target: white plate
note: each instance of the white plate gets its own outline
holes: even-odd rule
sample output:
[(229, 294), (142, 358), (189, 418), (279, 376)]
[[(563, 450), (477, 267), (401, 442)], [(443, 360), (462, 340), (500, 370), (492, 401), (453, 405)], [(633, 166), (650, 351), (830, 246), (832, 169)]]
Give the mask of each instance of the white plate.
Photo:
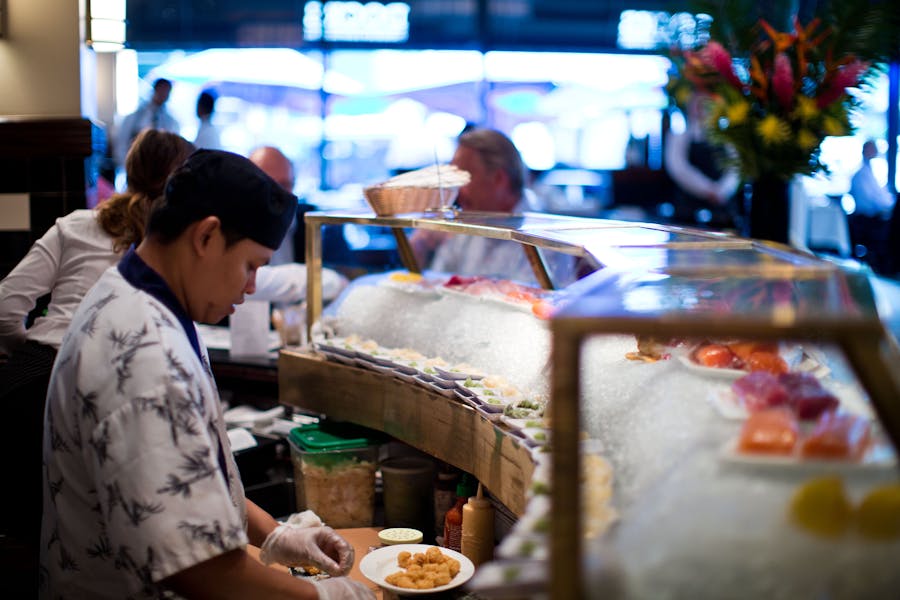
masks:
[(422, 544), (401, 544), (379, 548), (365, 555), (359, 563), (360, 570), (364, 576), (381, 587), (400, 595), (415, 595), (430, 594), (456, 588), (470, 579), (475, 571), (473, 563), (462, 554), (446, 548), (439, 548), (442, 554), (460, 562), (460, 570), (454, 578), (448, 584), (429, 589), (415, 589), (401, 588), (387, 583), (384, 578), (391, 574), (402, 570), (397, 563), (397, 557), (401, 551), (406, 551), (412, 554), (423, 553), (433, 546)]
[(476, 397), (466, 394), (462, 393), (458, 388), (453, 391), (457, 398), (467, 405), (477, 409), (480, 405), (480, 403)]
[(478, 380), (482, 379), (484, 376), (479, 374), (467, 373), (453, 370), (452, 368), (448, 369), (440, 367), (434, 367), (436, 371), (443, 379), (453, 381), (459, 380), (464, 381), (467, 379)]
[[(779, 348), (779, 355), (787, 364), (791, 371), (809, 372), (821, 380), (830, 373), (821, 352), (812, 351), (797, 344), (780, 343)], [(699, 375), (719, 378), (729, 380), (733, 380), (748, 374), (750, 370), (726, 368), (708, 367), (699, 364), (692, 357), (695, 347), (689, 351), (673, 352), (674, 356), (686, 367)]]
[(550, 434), (549, 430), (541, 428), (524, 428), (518, 432), (525, 438), (527, 444), (531, 446), (535, 446), (547, 444), (549, 442)]
[(393, 371), (393, 376), (403, 381), (409, 383), (416, 383), (415, 376), (399, 370), (395, 369)]
[(710, 390), (707, 395), (708, 400), (720, 415), (726, 419), (742, 421), (748, 419), (749, 413), (744, 407), (739, 404), (737, 397), (731, 389), (727, 388)]
[(740, 452), (737, 447), (737, 441), (733, 440), (726, 443), (721, 450), (721, 459), (731, 463), (750, 466), (768, 467), (780, 469), (807, 470), (811, 471), (828, 470), (839, 470), (844, 473), (857, 471), (896, 469), (896, 458), (892, 450), (885, 443), (875, 443), (860, 461), (843, 460), (809, 459), (801, 457), (798, 453), (786, 455)]
[(357, 366), (356, 359), (348, 357), (346, 355), (320, 349), (319, 352), (331, 361), (353, 366)]
[(344, 356), (351, 359), (357, 357), (358, 353), (354, 350), (349, 349), (337, 344), (331, 344), (323, 342), (316, 342), (314, 345), (315, 348), (325, 353), (329, 353)]
[(456, 396), (455, 390), (456, 390), (455, 386), (441, 380), (437, 380), (428, 383), (429, 387), (435, 391), (443, 396), (450, 398), (455, 398)]
[(494, 411), (492, 407), (487, 406), (480, 404), (475, 407), (476, 411), (486, 419), (492, 422), (499, 422), (503, 412)]
[[(874, 420), (875, 416), (872, 409), (865, 396), (861, 394), (857, 386), (830, 381), (822, 383), (824, 388), (839, 400), (839, 410)], [(708, 400), (720, 415), (726, 419), (743, 421), (747, 419), (750, 413), (738, 400), (737, 396), (731, 388), (711, 389), (707, 395)]]
[(689, 370), (701, 376), (708, 377), (713, 377), (722, 379), (733, 380), (748, 374), (749, 371), (738, 369), (709, 367), (703, 366), (697, 363), (688, 355), (678, 354), (677, 359)]

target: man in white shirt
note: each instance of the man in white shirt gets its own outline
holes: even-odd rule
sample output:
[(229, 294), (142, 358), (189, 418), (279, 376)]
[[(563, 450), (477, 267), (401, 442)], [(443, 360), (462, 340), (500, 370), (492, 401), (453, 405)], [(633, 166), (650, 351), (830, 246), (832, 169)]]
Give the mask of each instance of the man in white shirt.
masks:
[(893, 195), (879, 183), (873, 171), (871, 161), (879, 155), (875, 140), (867, 140), (862, 146), (862, 164), (851, 180), (850, 193), (854, 200), (856, 207), (853, 213), (848, 216), (848, 224), (855, 255), (872, 266), (879, 273), (889, 271), (888, 263), (893, 261), (887, 246), (888, 242), (891, 213), (894, 207), (895, 200)]
[[(525, 210), (525, 168), (518, 150), (507, 136), (496, 130), (476, 128), (462, 133), (451, 164), (470, 173), (470, 183), (460, 189), (457, 202), (462, 211), (485, 211), (514, 214)], [(431, 270), (464, 275), (482, 275), (509, 279), (533, 285), (538, 284), (524, 250), (518, 242), (463, 235), (448, 237), (419, 229), (412, 237), (411, 242), (420, 260), (426, 258), (430, 249), (435, 249), (430, 264)], [(545, 252), (543, 256), (552, 280), (557, 287), (571, 283), (575, 277), (575, 267), (573, 257), (555, 252)]]
[(172, 88), (172, 82), (162, 77), (153, 82), (153, 92), (149, 100), (139, 106), (137, 110), (124, 118), (119, 128), (114, 148), (118, 166), (123, 167), (126, 156), (132, 142), (139, 132), (147, 128), (158, 129), (178, 133), (180, 128), (178, 122), (168, 111), (166, 107)]
[[(295, 177), (293, 164), (280, 149), (270, 146), (260, 146), (251, 152), (249, 159), (263, 171), (278, 183), (285, 190), (292, 192), (295, 184)], [(295, 249), (293, 237), (297, 227), (296, 221), (291, 226), (282, 243), (273, 256), (271, 264), (278, 265), (295, 262)], [(299, 248), (300, 252), (305, 252), (305, 248)]]
[[(243, 157), (226, 152), (200, 150), (170, 177), (164, 199), (151, 213), (142, 243), (101, 276), (74, 314), (55, 363), (47, 399), (44, 434), (44, 515), (41, 540), (42, 598), (72, 597), (111, 598), (207, 597), (223, 598), (282, 597), (328, 600), (368, 600), (375, 597), (365, 586), (342, 577), (354, 563), (352, 547), (329, 527), (298, 528), (278, 522), (245, 497), (225, 431), (221, 405), (207, 355), (193, 322), (217, 323), (255, 290), (255, 272), (268, 261), (295, 216), (296, 199)], [(261, 547), (261, 560), (295, 566), (313, 563), (334, 577), (311, 584), (267, 567), (246, 552), (248, 542)]]
[(878, 156), (877, 146), (874, 140), (867, 140), (862, 146), (862, 163), (859, 169), (852, 178), (851, 182), (850, 193), (856, 203), (856, 213), (871, 217), (888, 217), (894, 205), (894, 198), (887, 189), (879, 184), (872, 170), (871, 160)]

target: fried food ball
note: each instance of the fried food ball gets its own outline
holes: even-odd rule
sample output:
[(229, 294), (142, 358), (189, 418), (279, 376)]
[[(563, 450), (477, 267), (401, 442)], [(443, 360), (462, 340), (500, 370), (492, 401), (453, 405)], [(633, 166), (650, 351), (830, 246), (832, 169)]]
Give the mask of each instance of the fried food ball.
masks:
[(458, 560), (448, 557), (447, 560), (449, 566), (449, 570), (451, 577), (455, 577), (459, 573), (460, 569), (460, 564)]
[(444, 555), (437, 547), (431, 547), (424, 553), (411, 554), (405, 550), (397, 554), (398, 566), (406, 570), (388, 575), (385, 580), (388, 584), (407, 589), (431, 589), (448, 584), (459, 571), (460, 567), (459, 561)]

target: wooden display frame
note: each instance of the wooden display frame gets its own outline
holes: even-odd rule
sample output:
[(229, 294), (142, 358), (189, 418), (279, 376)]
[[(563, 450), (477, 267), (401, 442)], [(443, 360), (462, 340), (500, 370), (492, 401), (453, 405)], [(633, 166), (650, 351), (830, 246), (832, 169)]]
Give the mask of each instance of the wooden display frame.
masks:
[(524, 514), (526, 494), (534, 469), (530, 450), (512, 434), (467, 405), (416, 385), (400, 381), (372, 371), (328, 361), (313, 353), (296, 349), (280, 351), (278, 364), (280, 402), (310, 411), (327, 414), (330, 419), (351, 422), (387, 433), (395, 438), (473, 475), (516, 516)]
[[(807, 306), (799, 308), (783, 298), (777, 306), (762, 306), (762, 310), (696, 311), (649, 310), (643, 303), (635, 310), (616, 293), (591, 297), (591, 288), (578, 282), (568, 305), (551, 318), (552, 347), (550, 420), (553, 449), (551, 455), (550, 596), (561, 600), (586, 596), (583, 588), (580, 489), (580, 352), (583, 341), (591, 335), (612, 333), (674, 337), (744, 337), (750, 339), (809, 339), (835, 343), (844, 353), (896, 448), (900, 448), (900, 374), (900, 345), (882, 326), (864, 273), (855, 272), (779, 244), (680, 227), (527, 214), (510, 216), (488, 213), (467, 213), (454, 220), (427, 213), (378, 218), (367, 212), (307, 213), (306, 257), (308, 284), (307, 326), (311, 329), (322, 314), (321, 271), (322, 267), (321, 226), (350, 223), (391, 228), (405, 267), (412, 272), (420, 271), (403, 229), (420, 229), (514, 241), (522, 245), (543, 288), (555, 287), (536, 249), (552, 250), (593, 260), (602, 272), (591, 275), (599, 282), (612, 281), (611, 289), (625, 290), (638, 273), (662, 281), (674, 277), (717, 278), (753, 278), (760, 281), (823, 282), (817, 294), (806, 293)], [(529, 451), (474, 410), (439, 394), (362, 369), (327, 362), (309, 353), (282, 351), (279, 361), (281, 401), (381, 430), (477, 476), (517, 515), (522, 515), (534, 466)], [(660, 288), (656, 298), (680, 297), (675, 289)], [(865, 283), (867, 297), (862, 297), (858, 283)], [(709, 260), (694, 261), (705, 253)]]

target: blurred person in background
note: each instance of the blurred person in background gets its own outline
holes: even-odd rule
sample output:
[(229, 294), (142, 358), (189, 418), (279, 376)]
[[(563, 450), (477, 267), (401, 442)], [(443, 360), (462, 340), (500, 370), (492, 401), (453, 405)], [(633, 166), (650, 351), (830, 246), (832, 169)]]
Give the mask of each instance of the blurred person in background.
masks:
[(894, 196), (884, 187), (880, 185), (873, 171), (871, 163), (879, 154), (876, 142), (870, 139), (862, 145), (862, 163), (852, 178), (849, 192), (855, 202), (855, 211), (848, 216), (848, 224), (855, 255), (868, 263), (878, 272), (884, 272), (887, 267), (887, 241), (890, 225), (889, 221), (895, 202)]
[[(303, 214), (314, 208), (310, 205), (298, 202), (297, 218), (292, 222), (283, 242), (273, 254), (269, 267), (260, 272), (257, 281), (257, 298), (284, 302), (299, 302), (305, 299), (306, 287), (306, 266), (296, 260), (296, 251), (305, 254), (305, 228), (303, 224)], [(280, 185), (282, 189), (292, 193), (295, 185), (294, 165), (280, 149), (270, 146), (261, 146), (252, 151), (249, 160)], [(322, 268), (323, 299), (328, 300), (335, 298), (347, 284), (347, 278), (332, 269)], [(280, 288), (284, 289), (288, 284), (296, 291), (290, 300), (275, 292), (270, 295), (266, 290)]]
[(168, 111), (166, 106), (172, 89), (172, 82), (167, 79), (160, 78), (155, 80), (152, 87), (153, 91), (150, 99), (140, 105), (136, 111), (125, 117), (120, 126), (116, 141), (115, 148), (118, 166), (124, 166), (126, 155), (133, 141), (142, 130), (148, 128), (179, 133), (179, 123)]
[[(167, 179), (164, 197), (153, 205), (140, 245), (130, 248), (116, 267), (106, 270), (72, 316), (70, 333), (63, 339), (49, 385), (44, 436), (44, 511), (41, 541), (42, 597), (159, 598), (174, 594), (188, 598), (285, 597), (334, 600), (367, 600), (375, 597), (365, 586), (344, 577), (354, 563), (353, 548), (330, 527), (281, 524), (245, 497), (226, 433), (221, 404), (207, 354), (194, 322), (216, 323), (254, 291), (256, 271), (269, 260), (296, 214), (296, 200), (244, 157), (221, 151), (199, 150)], [(291, 567), (311, 563), (333, 577), (310, 583), (265, 566), (274, 561)], [(260, 547), (260, 562), (247, 552), (248, 542)]]
[[(461, 133), (451, 164), (470, 173), (471, 181), (460, 189), (456, 202), (462, 211), (485, 211), (512, 214), (526, 211), (526, 172), (520, 153), (511, 140), (500, 131), (484, 128), (471, 128)], [(521, 244), (483, 237), (460, 235), (453, 236), (418, 229), (411, 238), (413, 248), (422, 265), (428, 263), (431, 270), (462, 275), (480, 275), (500, 277), (534, 285), (538, 283)], [(574, 265), (570, 256), (548, 251), (543, 255), (552, 279), (557, 285), (570, 283), (574, 277)]]
[(867, 140), (862, 147), (862, 162), (860, 167), (851, 179), (850, 193), (855, 201), (856, 209), (853, 213), (868, 217), (888, 218), (894, 205), (894, 196), (884, 187), (879, 184), (871, 166), (871, 160), (879, 156), (879, 154), (875, 140)]
[[(249, 154), (249, 159), (287, 191), (293, 192), (295, 184), (295, 174), (293, 164), (281, 150), (272, 146), (259, 146)], [(293, 222), (281, 246), (277, 249), (270, 262), (273, 265), (292, 263), (296, 261), (295, 249), (293, 237), (297, 228), (297, 222)], [(305, 247), (300, 247), (299, 252), (305, 252)]]
[(196, 114), (199, 120), (198, 132), (194, 143), (197, 148), (214, 149), (222, 149), (221, 144), (220, 133), (216, 125), (212, 124), (212, 120), (215, 109), (216, 96), (210, 91), (202, 91), (198, 97), (196, 107)]
[(736, 194), (740, 181), (737, 172), (719, 167), (719, 154), (726, 149), (713, 145), (706, 137), (707, 99), (703, 95), (695, 94), (689, 99), (685, 112), (685, 128), (683, 132), (670, 131), (665, 143), (664, 166), (666, 171), (677, 186), (671, 215), (664, 214), (671, 222), (682, 225), (698, 225), (720, 229), (737, 227), (736, 216), (739, 212)]
[[(162, 194), (167, 176), (194, 151), (193, 145), (176, 134), (148, 129), (139, 134), (126, 158), (128, 189), (123, 193), (114, 195), (94, 209), (80, 209), (60, 218), (32, 247), (27, 254), (0, 284), (0, 354), (9, 354), (9, 360), (0, 367), (0, 404), (6, 416), (16, 427), (3, 436), (3, 456), (21, 458), (9, 461), (4, 477), (10, 482), (16, 482), (16, 491), (2, 495), (2, 531), (22, 541), (34, 566), (28, 584), (32, 589), (37, 582), (37, 560), (41, 497), (40, 443), (46, 394), (53, 362), (72, 317), (84, 295), (106, 270), (117, 263), (128, 248), (142, 239), (146, 219), (154, 200)], [(26, 319), (41, 297), (48, 294), (51, 300), (45, 312), (26, 330)]]

